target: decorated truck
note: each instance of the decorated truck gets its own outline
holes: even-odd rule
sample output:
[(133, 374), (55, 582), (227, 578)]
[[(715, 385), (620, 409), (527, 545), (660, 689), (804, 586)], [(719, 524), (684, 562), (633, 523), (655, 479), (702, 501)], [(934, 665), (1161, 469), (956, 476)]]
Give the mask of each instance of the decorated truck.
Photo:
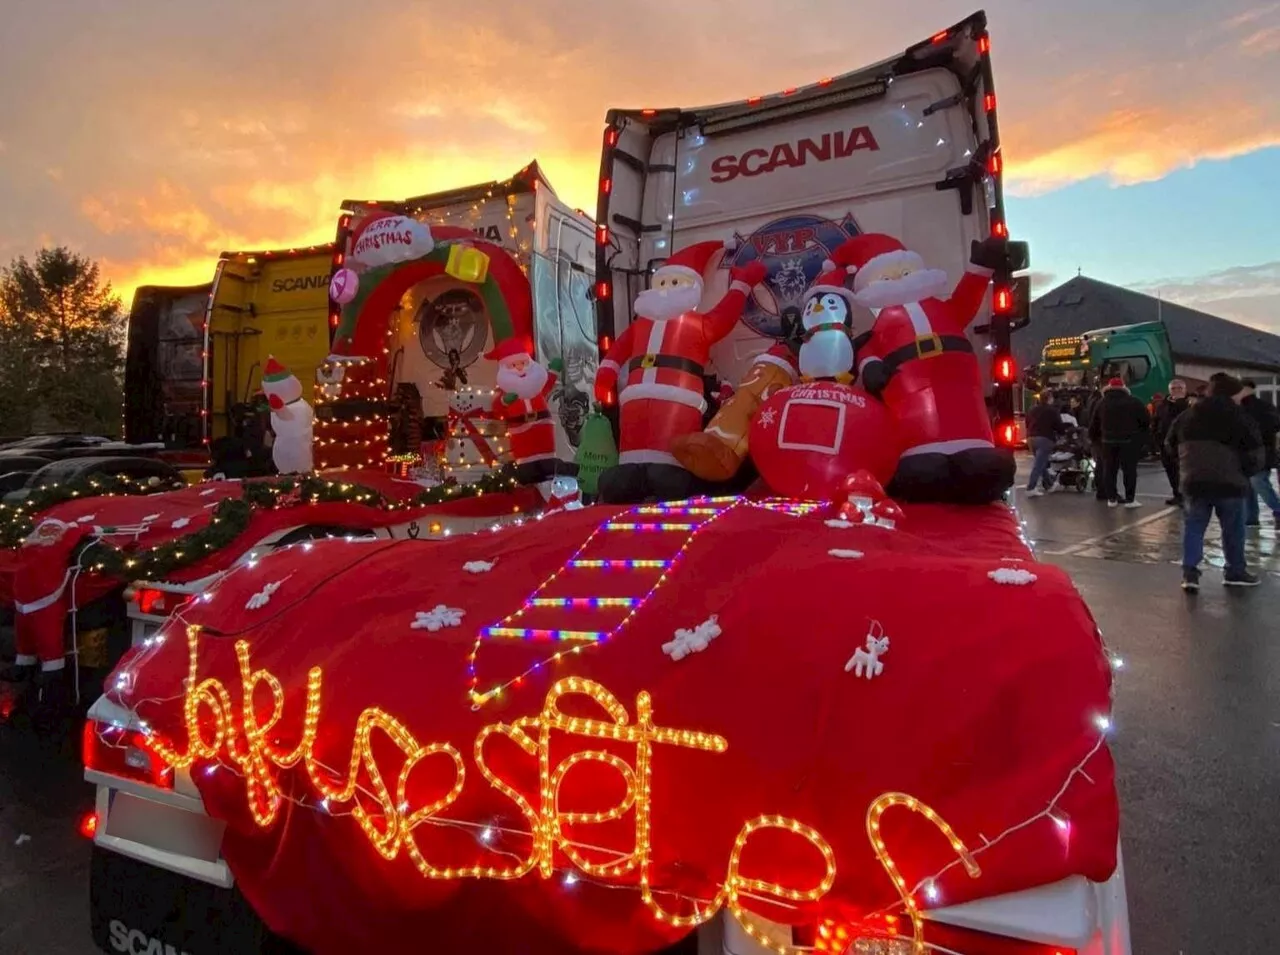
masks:
[[(735, 262), (744, 217), (725, 204), (723, 221), (643, 262), (613, 246), (614, 213), (600, 216), (597, 303), (604, 328), (593, 394), (617, 419), (617, 460), (600, 477), (600, 504), (542, 507), (537, 519), (447, 538), (305, 541), (263, 552), (220, 576), (122, 659), (84, 729), (85, 778), (97, 787), (90, 907), (97, 944), (201, 952), (272, 950), (533, 953), (984, 953), (1129, 955), (1111, 732), (1112, 662), (1090, 613), (1066, 573), (1037, 561), (1006, 502), (1008, 450), (995, 447), (989, 365), (968, 337), (1014, 253), (983, 201), (955, 213), (922, 198), (921, 209), (957, 248), (928, 247), (949, 264), (941, 275), (889, 231), (829, 236), (818, 269), (779, 306), (761, 252)], [(977, 156), (992, 136), (990, 38), (979, 14), (870, 69), (728, 108), (682, 111), (681, 135), (715, 139), (715, 119), (783, 105), (809, 123), (830, 112), (855, 143), (921, 124), (899, 161), (932, 155), (941, 124)], [(431, 228), (432, 241), (396, 213), (368, 224), (351, 248), (415, 246), (419, 277), (501, 274), (485, 241)], [(333, 354), (345, 389), (358, 372), (390, 378), (394, 337), (359, 320)], [(335, 279), (338, 323), (405, 293), (371, 265)], [(644, 153), (615, 111), (605, 132), (604, 179), (623, 166), (659, 176), (690, 165)], [(492, 323), (499, 373), (538, 365), (516, 311)], [(701, 382), (719, 343), (750, 342), (715, 358), (720, 377), (738, 386), (708, 420)], [(823, 179), (779, 194), (767, 215), (809, 216)], [(859, 177), (834, 178), (821, 203), (861, 206)], [(658, 237), (644, 200), (626, 217), (635, 236)], [(778, 324), (741, 327), (752, 301), (776, 309)], [(779, 369), (788, 383), (757, 388), (761, 364)], [(998, 195), (998, 181), (978, 179), (971, 198)], [(826, 99), (878, 81), (882, 94)], [(913, 323), (912, 355), (897, 342)]]
[[(231, 567), (275, 547), (322, 536), (439, 537), (500, 523), (573, 498), (574, 447), (595, 366), (596, 345), (590, 299), (594, 229), (589, 219), (561, 204), (534, 163), (508, 180), (396, 203), (352, 202), (341, 215), (338, 244), (308, 249), (224, 255), (203, 310), (167, 308), (140, 334), (131, 371), (137, 380), (186, 367), (189, 376), (151, 389), (177, 411), (179, 390), (205, 405), (186, 431), (211, 445), (215, 480), (182, 490), (172, 470), (149, 480), (99, 476), (49, 487), (0, 514), (0, 596), (17, 611), (18, 660), (3, 674), (33, 688), (40, 699), (83, 693), (79, 681), (64, 679), (67, 658), (102, 675), (127, 647), (144, 641), (181, 602), (199, 595)], [(493, 387), (524, 350), (563, 371), (546, 375), (541, 393), (504, 405)], [(440, 439), (423, 441), (424, 426), (435, 417)], [(379, 234), (399, 239), (410, 233), (413, 240), (377, 247)], [(526, 423), (513, 414), (538, 405)], [(500, 215), (503, 233), (487, 222)]]

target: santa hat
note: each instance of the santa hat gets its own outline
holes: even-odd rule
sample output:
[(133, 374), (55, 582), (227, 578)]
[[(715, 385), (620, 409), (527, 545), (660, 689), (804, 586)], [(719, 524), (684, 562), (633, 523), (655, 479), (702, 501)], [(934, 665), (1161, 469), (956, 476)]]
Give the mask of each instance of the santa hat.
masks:
[(513, 336), (495, 344), (494, 348), (484, 354), (485, 359), (501, 363), (520, 358), (532, 361), (532, 347), (526, 338), (519, 336)]
[(707, 241), (688, 246), (675, 253), (655, 270), (654, 277), (669, 277), (680, 276), (694, 279), (699, 288), (704, 287), (704, 274), (713, 256), (726, 248), (725, 243), (718, 241)]
[(854, 273), (853, 290), (860, 293), (872, 282), (883, 269), (895, 265), (909, 265), (917, 269), (922, 268), (924, 263), (918, 254), (906, 249), (901, 242), (891, 236), (875, 233), (868, 233), (854, 237), (839, 247), (833, 255), (835, 262)]
[(805, 304), (815, 298), (829, 294), (837, 295), (844, 300), (847, 307), (852, 310), (856, 302), (854, 291), (845, 284), (853, 269), (840, 266), (831, 259), (826, 259), (822, 264), (821, 271), (804, 295)]
[(262, 376), (262, 380), (264, 387), (269, 384), (278, 384), (294, 377), (287, 367), (278, 362), (273, 356), (268, 356), (267, 362), (264, 368)]
[(1106, 387), (1107, 390), (1125, 390), (1126, 388), (1124, 381), (1118, 377), (1114, 377), (1108, 380)]

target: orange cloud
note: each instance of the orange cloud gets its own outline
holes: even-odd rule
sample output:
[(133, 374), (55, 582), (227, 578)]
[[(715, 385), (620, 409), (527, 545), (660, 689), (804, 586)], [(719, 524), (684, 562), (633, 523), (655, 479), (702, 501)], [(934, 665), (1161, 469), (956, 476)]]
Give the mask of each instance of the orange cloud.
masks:
[[(535, 0), (514, 17), (504, 0), (469, 0), (461, 17), (426, 16), (416, 5), (370, 0), (321, 16), (305, 0), (229, 0), (206, 7), (138, 2), (105, 10), (87, 0), (64, 0), (60, 17), (35, 8), (5, 36), (17, 55), (0, 58), (0, 88), (41, 88), (40, 99), (12, 97), (0, 104), (6, 166), (0, 193), (7, 215), (0, 247), (29, 248), (44, 234), (97, 257), (126, 294), (138, 283), (207, 281), (221, 250), (314, 244), (332, 239), (340, 201), (347, 198), (397, 198), (506, 176), (536, 157), (569, 204), (593, 209), (602, 123), (607, 107), (718, 103), (792, 86), (863, 65), (921, 38), (939, 20), (935, 4), (903, 0), (899, 17), (859, 19), (844, 0), (813, 0), (806, 16), (785, 17), (765, 0), (742, 0), (727, 18), (721, 5), (652, 0), (640, 16), (624, 5)], [(993, 3), (992, 23), (1010, 189), (1032, 195), (1099, 175), (1119, 185), (1152, 180), (1205, 158), (1232, 156), (1280, 143), (1280, 67), (1272, 53), (1280, 4), (1221, 3), (1169, 28), (1182, 45), (1172, 48), (1153, 0), (1134, 0), (1153, 9), (1140, 36), (1108, 37), (1109, 13), (1027, 12), (1029, 5)]]

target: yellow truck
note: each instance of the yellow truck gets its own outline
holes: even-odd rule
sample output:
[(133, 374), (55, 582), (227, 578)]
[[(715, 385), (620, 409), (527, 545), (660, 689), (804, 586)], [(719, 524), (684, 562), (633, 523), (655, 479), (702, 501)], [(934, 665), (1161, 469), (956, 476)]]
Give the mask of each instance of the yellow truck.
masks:
[(316, 370), (329, 352), (328, 291), (334, 246), (330, 244), (287, 250), (223, 253), (210, 284), (188, 287), (144, 287), (137, 290), (130, 316), (126, 368), (125, 438), (132, 443), (162, 442), (170, 452), (193, 452), (203, 459), (224, 439), (253, 442), (261, 438), (265, 419), (254, 407), (254, 396), (260, 388), (262, 368), (270, 354), (292, 369), (303, 385), (305, 398), (311, 400)]

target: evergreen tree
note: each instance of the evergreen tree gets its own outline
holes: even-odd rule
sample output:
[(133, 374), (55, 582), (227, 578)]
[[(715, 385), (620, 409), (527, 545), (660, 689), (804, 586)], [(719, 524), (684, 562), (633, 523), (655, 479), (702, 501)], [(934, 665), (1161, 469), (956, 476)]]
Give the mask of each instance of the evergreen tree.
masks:
[(121, 420), (124, 323), (120, 300), (101, 278), (98, 264), (63, 247), (40, 250), (33, 262), (21, 256), (0, 273), (0, 431), (7, 435), (24, 434), (50, 423), (57, 429), (119, 435)]

